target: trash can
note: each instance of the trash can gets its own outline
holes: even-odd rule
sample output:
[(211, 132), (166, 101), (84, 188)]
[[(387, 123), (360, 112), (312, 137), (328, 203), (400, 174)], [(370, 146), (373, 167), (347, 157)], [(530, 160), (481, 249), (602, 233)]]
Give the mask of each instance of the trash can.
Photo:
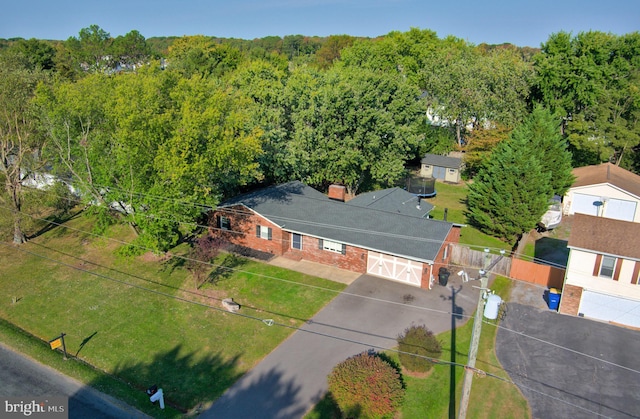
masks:
[(447, 268), (443, 267), (440, 267), (438, 272), (439, 284), (442, 286), (446, 286), (448, 282), (448, 280), (450, 273)]
[(548, 299), (548, 305), (551, 310), (558, 310), (561, 295), (556, 288), (552, 288), (549, 290)]

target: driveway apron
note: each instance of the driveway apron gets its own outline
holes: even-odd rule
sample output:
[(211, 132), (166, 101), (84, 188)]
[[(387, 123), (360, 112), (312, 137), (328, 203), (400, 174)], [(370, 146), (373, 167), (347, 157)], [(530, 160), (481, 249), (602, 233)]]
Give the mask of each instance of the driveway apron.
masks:
[(528, 400), (535, 418), (640, 418), (640, 332), (626, 329), (577, 317), (568, 316), (518, 303), (509, 303), (506, 317), (501, 324), (506, 329), (498, 329), (496, 350), (499, 361)]
[(412, 324), (424, 324), (436, 334), (450, 329), (453, 324), (460, 326), (473, 314), (478, 298), (477, 289), (453, 276), (447, 287), (437, 285), (431, 290), (425, 290), (368, 275), (364, 275), (356, 280), (317, 314), (237, 382), (208, 410), (202, 414), (202, 418), (298, 418), (304, 416), (324, 395), (327, 389), (327, 377), (335, 365), (349, 357), (370, 349), (389, 348), (396, 346), (396, 337)]

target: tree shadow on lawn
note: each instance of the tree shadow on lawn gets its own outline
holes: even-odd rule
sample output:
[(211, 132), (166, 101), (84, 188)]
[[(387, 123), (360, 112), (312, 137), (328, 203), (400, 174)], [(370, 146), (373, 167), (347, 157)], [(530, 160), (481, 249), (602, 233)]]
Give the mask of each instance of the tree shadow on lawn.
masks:
[[(241, 353), (231, 358), (225, 357), (218, 353), (213, 353), (202, 355), (194, 352), (188, 353), (183, 352), (182, 345), (176, 345), (173, 349), (163, 352), (158, 352), (151, 359), (143, 361), (125, 361), (116, 366), (112, 375), (125, 382), (135, 389), (143, 393), (153, 385), (163, 389), (165, 404), (183, 412), (196, 408), (217, 398), (239, 378), (244, 373), (237, 367)], [(94, 388), (101, 389), (104, 385), (99, 380), (90, 384)]]
[(220, 261), (217, 261), (213, 271), (209, 273), (209, 274), (202, 285), (207, 284), (216, 285), (232, 276), (235, 272), (235, 270), (249, 262), (247, 259), (231, 253), (223, 255)]
[[(47, 216), (42, 219), (46, 224), (42, 227), (36, 232), (30, 235), (26, 239), (31, 240), (40, 236), (59, 227), (69, 221), (76, 218), (85, 211), (81, 209), (73, 213), (69, 212), (61, 213), (57, 213)], [(58, 230), (58, 234), (54, 237), (59, 237), (67, 234), (66, 228), (61, 230)]]

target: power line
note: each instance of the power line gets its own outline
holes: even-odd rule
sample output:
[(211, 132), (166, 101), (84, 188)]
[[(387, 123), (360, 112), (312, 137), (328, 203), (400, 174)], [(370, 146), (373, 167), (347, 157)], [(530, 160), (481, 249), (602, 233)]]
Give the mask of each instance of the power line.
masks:
[[(348, 231), (384, 237), (398, 238), (420, 242), (427, 242), (447, 244), (454, 244), (472, 249), (483, 249), (487, 248), (495, 252), (506, 250), (504, 249), (488, 246), (465, 244), (463, 245), (458, 242), (443, 240), (431, 239), (427, 237), (415, 237), (390, 233), (374, 232), (367, 230), (346, 227), (342, 227), (324, 223), (315, 223), (304, 220), (294, 219), (272, 215), (268, 215), (267, 218), (276, 220), (296, 222), (303, 225), (312, 226), (344, 231)], [(216, 231), (225, 232), (225, 234), (246, 235), (250, 233), (213, 227), (209, 225), (201, 225), (196, 222), (186, 221), (180, 221), (173, 218), (165, 218), (152, 214), (145, 214), (141, 212), (136, 212), (136, 216), (141, 216), (146, 218), (177, 223), (183, 225)], [(522, 254), (517, 254), (518, 257), (524, 260), (536, 261), (548, 265), (564, 269), (566, 266), (555, 262), (529, 256)], [(254, 214), (250, 210), (244, 211), (224, 206), (221, 210), (227, 213), (243, 216)], [(271, 239), (284, 244), (290, 241), (283, 239)], [(205, 205), (188, 203), (188, 204), (200, 207), (206, 207)], [(71, 199), (58, 195), (53, 195), (64, 199)], [(152, 196), (156, 199), (160, 200), (164, 197)], [(166, 200), (176, 200), (173, 198), (163, 198)], [(509, 252), (509, 256), (516, 255), (515, 253)], [(35, 189), (37, 191), (43, 193), (48, 192)], [(166, 214), (170, 217), (176, 217), (172, 214)], [(145, 194), (137, 193), (137, 195), (146, 196)], [(208, 207), (215, 211), (215, 208)]]
[[(386, 348), (382, 346), (347, 338), (277, 322), (272, 320), (248, 315), (236, 312), (232, 312), (207, 304), (191, 300), (144, 287), (129, 282), (116, 279), (109, 276), (87, 270), (64, 262), (53, 258), (10, 245), (1, 241), (0, 243), (5, 246), (32, 255), (81, 272), (158, 295), (164, 297), (170, 298), (185, 303), (192, 304), (252, 320), (259, 321), (268, 326), (277, 326), (293, 330), (364, 346), (374, 349), (412, 356), (423, 359), (434, 364), (456, 367), (466, 367), (466, 365), (458, 363), (399, 350), (392, 348)], [(495, 378), (518, 387), (526, 388), (543, 396), (599, 416), (607, 417), (599, 413), (551, 395), (532, 388), (518, 384), (514, 381), (474, 367), (473, 371), (479, 374)], [(351, 330), (352, 332), (361, 333), (361, 331)]]
[(640, 370), (638, 370), (628, 367), (582, 352), (573, 349), (565, 346), (556, 344), (515, 330), (496, 324), (487, 321), (483, 321), (484, 323), (492, 325), (498, 328), (542, 343), (550, 345), (559, 349), (565, 350), (569, 352), (589, 358), (616, 367), (627, 370), (636, 374), (640, 374)]
[[(294, 285), (306, 287), (328, 292), (350, 296), (376, 302), (390, 304), (422, 310), (444, 315), (470, 318), (474, 315), (467, 315), (418, 306), (406, 303), (401, 303), (352, 293), (345, 291), (340, 291), (314, 285), (301, 283), (276, 277), (229, 267), (208, 262), (201, 261), (179, 255), (172, 254), (173, 257), (189, 261), (193, 261), (214, 267), (221, 268), (240, 273), (257, 276), (267, 279), (275, 280)], [(539, 338), (516, 331), (503, 326), (485, 321), (485, 323), (491, 324), (498, 328), (554, 346), (592, 359), (637, 373), (640, 373), (639, 371), (595, 357), (585, 353), (577, 351), (567, 347), (543, 340)], [(103, 238), (123, 244), (130, 244), (129, 242), (123, 241), (67, 226), (63, 224), (47, 220), (39, 219), (65, 228)], [(94, 265), (93, 262), (76, 256), (70, 256), (83, 261)], [(129, 276), (133, 276), (131, 273), (122, 272)], [(194, 293), (195, 295), (204, 296), (203, 294)], [(177, 288), (183, 291), (190, 292), (181, 288)], [(40, 245), (34, 242), (35, 245)]]

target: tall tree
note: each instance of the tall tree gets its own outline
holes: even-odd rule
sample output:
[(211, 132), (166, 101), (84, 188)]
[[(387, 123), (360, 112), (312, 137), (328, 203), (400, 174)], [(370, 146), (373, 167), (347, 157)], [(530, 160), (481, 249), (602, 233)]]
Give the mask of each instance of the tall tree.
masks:
[(193, 75), (199, 75), (207, 77), (211, 75), (217, 76), (221, 76), (237, 68), (242, 59), (242, 55), (238, 49), (226, 44), (216, 44), (212, 38), (200, 35), (195, 36), (187, 36), (177, 39), (171, 46), (168, 53), (169, 69), (177, 71), (185, 77), (190, 77)]
[(147, 44), (145, 38), (137, 30), (132, 30), (123, 36), (119, 36), (113, 41), (112, 50), (115, 59), (121, 64), (132, 66), (143, 64), (148, 60), (151, 54), (151, 50)]
[(567, 148), (567, 142), (559, 133), (560, 118), (556, 117), (548, 110), (540, 106), (536, 106), (528, 118), (512, 132), (512, 137), (517, 141), (528, 143), (531, 153), (539, 159), (544, 171), (549, 172), (549, 185), (553, 195), (563, 196), (575, 180), (572, 174), (571, 155)]
[(75, 64), (85, 70), (92, 72), (102, 72), (113, 67), (113, 60), (111, 54), (111, 49), (112, 39), (109, 33), (95, 24), (81, 29), (78, 37), (69, 37), (65, 43), (66, 48), (70, 51), (75, 60)]
[(510, 139), (500, 142), (489, 159), (481, 168), (473, 183), (469, 185), (468, 204), (468, 220), (484, 232), (502, 239), (514, 245), (522, 235), (535, 227), (548, 207), (548, 202), (552, 194), (550, 183), (550, 172), (545, 169), (537, 156), (531, 152), (531, 146), (528, 137), (514, 133)]
[(38, 135), (36, 114), (32, 106), (32, 99), (37, 83), (44, 80), (44, 75), (37, 69), (28, 69), (23, 66), (23, 60), (11, 51), (0, 52), (0, 170), (4, 175), (4, 186), (9, 198), (9, 202), (5, 202), (11, 209), (14, 230), (13, 235), (13, 243), (20, 244), (26, 240), (22, 227), (22, 209), (23, 197), (22, 182), (25, 177), (33, 173), (43, 161), (37, 158), (43, 146), (42, 137)]
[(292, 155), (302, 163), (294, 167), (302, 171), (298, 176), (313, 184), (320, 185), (330, 182), (342, 182), (351, 194), (355, 194), (362, 185), (373, 183), (389, 186), (404, 175), (404, 163), (415, 155), (418, 143), (418, 124), (423, 118), (425, 110), (419, 98), (419, 92), (398, 74), (385, 74), (349, 67), (335, 66), (323, 76), (316, 90), (301, 99), (309, 101), (293, 113), (294, 132), (291, 148)]
[(574, 165), (592, 164), (607, 161), (630, 166), (631, 157), (625, 164), (626, 156), (640, 144), (640, 57), (640, 33), (636, 32), (621, 36), (592, 31), (579, 34), (573, 38), (565, 32), (553, 34), (543, 46), (541, 53), (535, 57), (536, 78), (535, 83), (535, 99), (563, 117), (561, 132), (567, 136), (574, 155)]

